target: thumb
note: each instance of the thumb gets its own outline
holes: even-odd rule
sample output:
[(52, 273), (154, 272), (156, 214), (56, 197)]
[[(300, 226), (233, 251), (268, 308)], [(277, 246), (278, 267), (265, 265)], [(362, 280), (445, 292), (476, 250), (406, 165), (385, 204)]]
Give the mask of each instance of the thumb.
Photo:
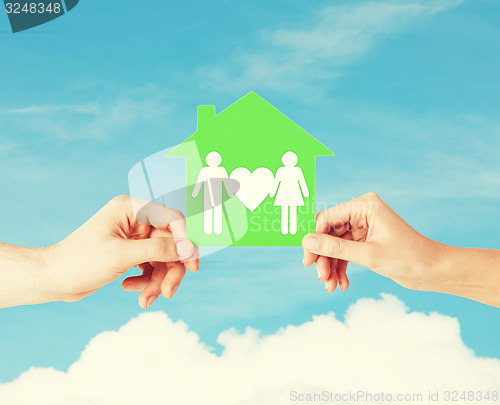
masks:
[(122, 241), (121, 256), (128, 267), (134, 267), (140, 263), (153, 262), (173, 262), (186, 260), (194, 254), (195, 247), (191, 241), (187, 239), (168, 237), (153, 237), (155, 238), (139, 239), (135, 240), (131, 239)]
[(371, 264), (371, 258), (372, 246), (366, 242), (358, 242), (322, 233), (310, 233), (303, 238), (302, 243), (302, 247), (317, 255), (340, 259), (358, 264), (362, 266), (370, 268)]

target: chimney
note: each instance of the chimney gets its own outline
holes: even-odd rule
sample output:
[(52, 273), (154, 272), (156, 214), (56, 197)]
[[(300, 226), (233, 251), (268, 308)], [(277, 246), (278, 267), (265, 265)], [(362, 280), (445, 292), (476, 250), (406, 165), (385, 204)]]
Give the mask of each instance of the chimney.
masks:
[(215, 106), (209, 105), (200, 105), (199, 107), (198, 105), (197, 115), (198, 113), (197, 129), (198, 131), (206, 129), (214, 119), (215, 117)]

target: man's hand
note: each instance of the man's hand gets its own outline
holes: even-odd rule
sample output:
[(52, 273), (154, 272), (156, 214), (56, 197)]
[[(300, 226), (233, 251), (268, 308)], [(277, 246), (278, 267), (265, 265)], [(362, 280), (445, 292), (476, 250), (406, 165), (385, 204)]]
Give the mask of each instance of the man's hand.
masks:
[(138, 266), (144, 273), (140, 276), (126, 278), (123, 283), (123, 288), (128, 291), (142, 291), (139, 297), (139, 304), (146, 309), (162, 294), (167, 298), (173, 297), (186, 272), (186, 268), (195, 273), (199, 268), (198, 252), (190, 241), (186, 239), (185, 217), (180, 212), (160, 205), (132, 198), (128, 196), (120, 196), (113, 199), (86, 223), (61, 242), (46, 249), (41, 285), (46, 286), (48, 295), (56, 300), (61, 300), (70, 302), (80, 300), (121, 276), (130, 268)]

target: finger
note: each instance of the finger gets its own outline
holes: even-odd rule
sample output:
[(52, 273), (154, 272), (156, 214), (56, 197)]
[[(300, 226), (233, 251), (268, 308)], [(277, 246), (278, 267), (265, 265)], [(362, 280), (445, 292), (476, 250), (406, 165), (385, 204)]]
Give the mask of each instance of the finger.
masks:
[[(177, 250), (180, 258), (180, 262), (184, 263), (185, 267), (192, 272), (198, 272), (200, 263), (199, 260), (199, 249), (193, 246), (192, 242), (186, 239), (182, 239), (177, 242)], [(185, 244), (186, 241), (190, 243)], [(187, 259), (181, 259), (187, 257)]]
[(143, 291), (150, 282), (151, 280), (151, 276), (149, 275), (140, 275), (142, 276), (137, 276), (126, 278), (122, 283), (122, 288), (126, 291), (134, 292)]
[(312, 265), (318, 259), (318, 255), (314, 254), (308, 250), (304, 248), (303, 266), (308, 267)]
[(339, 228), (348, 223), (352, 222), (352, 219), (367, 218), (369, 213), (377, 210), (382, 201), (376, 194), (370, 193), (319, 212), (316, 218), (316, 233), (326, 233), (329, 228)]
[(339, 286), (341, 291), (345, 291), (349, 286), (349, 280), (346, 274), (348, 263), (348, 262), (343, 260), (339, 260), (336, 271)]
[(321, 281), (325, 281), (329, 278), (331, 269), (330, 262), (330, 258), (323, 256), (319, 256), (316, 261), (315, 264), (317, 270), (318, 278)]
[(126, 278), (122, 283), (122, 288), (126, 291), (143, 291), (146, 286), (148, 285), (151, 280), (152, 273), (155, 268), (149, 263), (143, 263), (139, 265), (139, 269), (144, 273), (139, 276), (135, 276)]
[(350, 222), (352, 205), (350, 201), (327, 209), (319, 212), (316, 217), (315, 228), (316, 233), (328, 233), (330, 229), (335, 228), (339, 229), (343, 227)]
[(371, 268), (372, 264), (374, 247), (371, 243), (363, 242), (357, 242), (330, 235), (319, 233), (313, 233), (305, 236), (302, 242), (302, 246), (315, 254), (353, 262), (365, 267)]
[[(339, 260), (336, 271), (340, 290), (345, 291), (349, 286), (349, 280), (346, 273), (348, 265), (348, 262), (344, 260)], [(345, 232), (341, 237), (346, 240), (353, 240), (353, 236), (351, 232)]]
[[(349, 224), (344, 224), (343, 226), (331, 229), (329, 233), (338, 236), (342, 236), (345, 240), (345, 237), (341, 235), (346, 235), (349, 228)], [(339, 260), (333, 257), (330, 261), (330, 271), (334, 273), (336, 273)], [(336, 287), (335, 285), (334, 290)], [(325, 281), (327, 280), (322, 280)]]
[[(138, 210), (136, 217), (141, 224), (146, 224), (158, 229), (170, 231), (175, 241), (179, 241), (186, 240), (187, 235), (186, 226), (186, 220), (184, 215), (181, 211), (158, 204), (154, 203), (148, 203)], [(189, 254), (184, 255), (180, 254), (180, 262), (186, 262), (186, 267), (191, 271), (196, 272), (199, 268), (199, 249), (189, 250)]]
[(335, 236), (341, 236), (343, 235), (350, 230), (350, 223), (344, 223), (340, 225), (339, 224), (332, 226), (329, 230), (328, 234)]
[(154, 269), (149, 283), (142, 292), (139, 297), (139, 303), (142, 308), (149, 308), (153, 303), (157, 299), (161, 293), (161, 284), (167, 273), (167, 267), (166, 263), (154, 263)]
[[(193, 243), (186, 239), (174, 239), (176, 242), (176, 248), (178, 255), (190, 271), (194, 272), (198, 271), (199, 267), (199, 248), (193, 248)], [(156, 228), (151, 228), (149, 235), (151, 239), (151, 237), (173, 237), (171, 230), (163, 230)], [(186, 260), (182, 260), (183, 258)]]
[(368, 233), (370, 219), (374, 214), (379, 212), (380, 206), (384, 206), (383, 201), (375, 193), (368, 193), (358, 198), (324, 210), (319, 213), (316, 218), (316, 233), (328, 233), (328, 229), (335, 228), (340, 228), (348, 224), (356, 240), (365, 240)]
[(142, 273), (144, 274), (145, 271), (150, 271), (151, 273), (154, 268), (151, 264), (152, 263), (147, 262), (146, 263), (142, 263), (138, 265), (139, 268)]
[(329, 278), (325, 281), (325, 285), (326, 291), (331, 293), (332, 292), (337, 288), (338, 282), (336, 270), (338, 259), (331, 259), (330, 264), (331, 268)]
[[(196, 272), (198, 271), (200, 267), (200, 263), (199, 258), (198, 258), (187, 261), (185, 261), (184, 264), (187, 269), (192, 272)], [(198, 248), (195, 248), (195, 255), (198, 256), (199, 256), (199, 252)]]
[[(349, 223), (345, 223), (337, 227), (334, 227), (330, 229), (327, 229), (323, 232), (334, 234), (332, 235), (340, 236), (346, 233), (349, 229)], [(318, 256), (310, 251), (311, 250), (304, 249), (303, 267), (304, 266), (308, 267), (317, 260)]]
[[(165, 221), (169, 230), (170, 230), (175, 241), (181, 243), (181, 246), (178, 246), (179, 251), (180, 261), (186, 263), (186, 267), (191, 271), (196, 272), (199, 268), (199, 248), (192, 249), (190, 245), (184, 251), (183, 241), (187, 240), (186, 220), (184, 215), (181, 211), (161, 206), (159, 207), (163, 207)], [(163, 225), (159, 220), (151, 224), (155, 227), (159, 227)], [(161, 215), (156, 214), (154, 218), (161, 218)]]
[(186, 273), (186, 269), (184, 265), (179, 262), (174, 263), (169, 264), (167, 273), (161, 284), (161, 291), (163, 295), (167, 298), (172, 298), (175, 294), (178, 288)]
[(178, 261), (185, 257), (191, 256), (195, 249), (191, 241), (186, 239), (174, 241), (174, 238), (156, 237), (152, 238), (131, 240), (121, 239), (117, 241), (118, 250), (118, 254), (123, 265), (128, 268), (135, 267), (138, 263), (151, 262), (173, 262)]
[(172, 224), (177, 221), (183, 221), (185, 226), (185, 216), (178, 210), (174, 209), (155, 203), (132, 198), (132, 202), (134, 209), (136, 219), (140, 224), (149, 226), (166, 231), (170, 231)]

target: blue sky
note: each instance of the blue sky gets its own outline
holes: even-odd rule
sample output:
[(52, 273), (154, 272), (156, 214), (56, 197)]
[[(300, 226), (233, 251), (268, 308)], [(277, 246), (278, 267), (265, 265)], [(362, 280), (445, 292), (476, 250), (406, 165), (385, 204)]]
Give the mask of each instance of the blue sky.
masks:
[[(322, 1), (187, 2), (119, 1), (93, 2), (83, 0), (71, 13), (39, 28), (14, 35), (9, 32), (7, 15), (0, 13), (1, 90), (0, 107), (0, 181), (3, 213), (0, 241), (36, 247), (57, 242), (90, 217), (115, 194), (128, 193), (127, 173), (137, 161), (183, 140), (195, 130), (197, 104), (215, 104), (218, 112), (252, 89), (257, 92), (337, 153), (335, 158), (319, 158), (317, 178), (318, 198), (333, 204), (375, 190), (415, 228), (430, 237), (453, 245), (498, 248), (500, 244), (500, 164), (497, 156), (500, 145), (500, 69), (500, 5), (493, 0), (455, 1)], [(151, 309), (165, 311), (174, 319), (182, 319), (214, 348), (217, 335), (226, 328), (251, 326), (269, 333), (289, 324), (298, 324), (331, 310), (339, 314), (360, 297), (377, 297), (384, 291), (400, 297), (412, 310), (444, 313), (459, 318), (463, 341), (479, 355), (499, 357), (500, 316), (498, 310), (460, 298), (408, 291), (366, 270), (351, 266), (351, 287), (347, 292), (327, 295), (312, 269), (302, 269), (300, 249), (227, 249), (207, 259), (198, 274), (188, 274), (174, 301), (160, 300)], [(115, 329), (140, 312), (135, 294), (122, 292), (119, 281), (77, 304), (56, 303), (0, 310), (0, 382), (10, 381), (31, 366), (52, 366), (63, 370), (76, 360), (87, 342), (101, 331)]]

